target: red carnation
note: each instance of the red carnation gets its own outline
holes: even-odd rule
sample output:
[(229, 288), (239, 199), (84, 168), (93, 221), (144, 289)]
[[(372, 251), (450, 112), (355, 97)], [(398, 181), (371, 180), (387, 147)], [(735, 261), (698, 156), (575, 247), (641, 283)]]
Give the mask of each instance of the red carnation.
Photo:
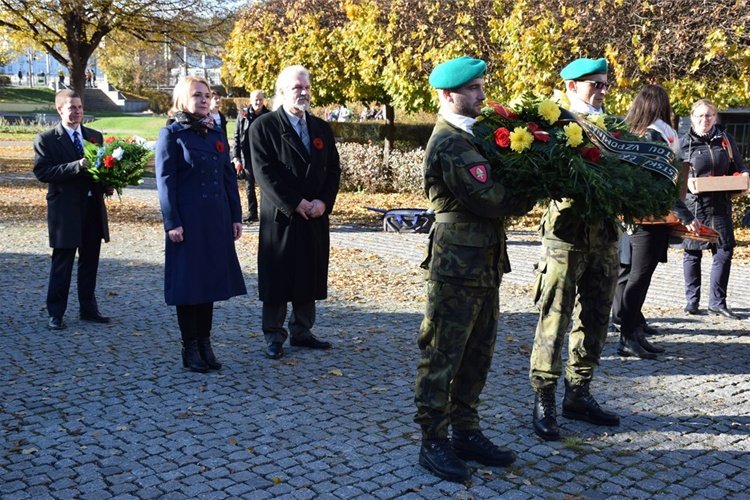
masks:
[(599, 148), (593, 147), (583, 147), (581, 150), (581, 155), (584, 159), (593, 163), (599, 163), (601, 157), (601, 153)]
[(110, 169), (114, 168), (115, 164), (116, 164), (116, 160), (113, 156), (109, 155), (108, 155), (104, 157), (103, 162), (106, 168)]
[(224, 141), (220, 140), (217, 140), (215, 144), (216, 151), (220, 153), (224, 153), (226, 148), (225, 147)]
[(510, 140), (509, 136), (510, 132), (507, 128), (501, 127), (494, 132), (494, 139), (497, 145), (503, 148), (507, 148), (510, 144)]
[(496, 102), (490, 102), (488, 103), (494, 110), (498, 115), (505, 119), (516, 119), (517, 115), (513, 111)]
[(314, 148), (318, 150), (322, 150), (324, 147), (324, 143), (322, 139), (317, 137), (313, 139), (312, 144)]
[(104, 141), (105, 144), (109, 144), (115, 141), (117, 139), (113, 136), (108, 136)]

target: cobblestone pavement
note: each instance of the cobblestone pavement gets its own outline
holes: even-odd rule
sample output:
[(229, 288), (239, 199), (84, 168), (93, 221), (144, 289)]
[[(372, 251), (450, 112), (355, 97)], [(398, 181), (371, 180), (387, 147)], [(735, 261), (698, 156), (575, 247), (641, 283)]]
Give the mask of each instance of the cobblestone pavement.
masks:
[[(179, 338), (174, 311), (162, 303), (163, 234), (160, 227), (113, 224), (112, 242), (103, 246), (98, 299), (104, 313), (114, 317), (113, 324), (102, 326), (79, 322), (74, 289), (71, 293), (66, 331), (48, 332), (44, 304), (49, 258), (44, 220), (25, 223), (0, 222), (0, 350), (3, 354), (0, 409), (2, 454), (0, 458), (0, 496), (4, 499), (39, 498), (540, 498), (749, 498), (750, 428), (750, 322), (684, 316), (679, 253), (672, 254), (670, 263), (659, 267), (647, 304), (647, 314), (663, 334), (653, 340), (669, 350), (659, 361), (624, 360), (615, 354), (616, 337), (610, 337), (592, 388), (599, 401), (622, 416), (621, 427), (604, 429), (560, 418), (565, 441), (546, 443), (535, 437), (530, 425), (533, 397), (527, 378), (528, 358), (536, 317), (527, 292), (540, 247), (532, 234), (511, 233), (510, 248), (514, 272), (506, 276), (501, 291), (501, 317), (496, 355), (480, 409), (487, 436), (519, 453), (517, 462), (509, 469), (478, 467), (469, 486), (440, 481), (417, 466), (418, 432), (413, 422), (413, 384), (418, 353), (415, 343), (422, 303), (400, 300), (396, 288), (389, 304), (361, 302), (328, 301), (321, 303), (316, 334), (335, 343), (334, 349), (326, 353), (290, 348), (282, 361), (265, 360), (255, 288), (255, 255), (240, 255), (251, 295), (216, 304), (214, 347), (225, 368), (207, 376), (184, 371), (179, 364)], [(332, 236), (334, 252), (350, 247), (389, 259), (382, 272), (397, 274), (413, 268), (421, 258), (425, 235), (398, 235), (354, 228), (338, 228)], [(750, 268), (738, 265), (732, 271), (729, 306), (749, 317)], [(155, 201), (153, 185), (125, 193)]]

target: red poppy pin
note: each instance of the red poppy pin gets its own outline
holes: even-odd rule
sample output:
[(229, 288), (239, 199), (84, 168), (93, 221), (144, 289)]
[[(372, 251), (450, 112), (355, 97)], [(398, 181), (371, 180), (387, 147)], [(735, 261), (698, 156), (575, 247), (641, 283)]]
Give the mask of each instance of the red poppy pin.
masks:
[(481, 183), (486, 183), (488, 178), (487, 173), (487, 166), (483, 164), (479, 164), (473, 166), (469, 168), (469, 172), (475, 180)]
[(224, 142), (221, 140), (217, 140), (215, 143), (215, 147), (217, 152), (222, 153), (224, 153), (226, 148)]
[(98, 140), (97, 137), (93, 136), (85, 140), (93, 144), (98, 144)]
[(324, 143), (322, 139), (317, 137), (312, 140), (313, 147), (318, 150), (322, 150), (324, 147)]

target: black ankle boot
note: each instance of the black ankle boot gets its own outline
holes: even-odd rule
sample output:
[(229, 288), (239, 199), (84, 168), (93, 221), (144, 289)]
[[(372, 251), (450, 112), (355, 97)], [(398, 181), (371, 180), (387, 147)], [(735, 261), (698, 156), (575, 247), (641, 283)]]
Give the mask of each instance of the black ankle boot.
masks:
[(641, 347), (647, 352), (657, 354), (664, 353), (666, 349), (659, 347), (655, 346), (649, 343), (645, 337), (645, 333), (640, 327), (635, 333), (637, 340)]
[(452, 446), (457, 456), (464, 461), (473, 460), (487, 466), (509, 466), (514, 462), (516, 457), (514, 452), (510, 450), (498, 447), (487, 438), (479, 429), (475, 430), (461, 431), (454, 430), (452, 437)]
[(198, 340), (192, 339), (194, 340), (184, 341), (182, 353), (183, 367), (195, 372), (205, 373), (209, 370), (209, 366), (204, 361), (201, 357), (198, 347)]
[(637, 357), (643, 359), (655, 359), (657, 358), (656, 354), (645, 349), (644, 348), (636, 337), (634, 332), (622, 332), (620, 338), (620, 344), (617, 350), (618, 355), (625, 357)]
[(565, 384), (565, 394), (562, 409), (562, 415), (566, 418), (586, 421), (595, 425), (614, 426), (618, 426), (620, 422), (619, 418), (616, 414), (603, 410), (591, 394), (590, 394), (588, 381), (577, 385), (571, 385), (566, 379)]
[(560, 440), (559, 426), (557, 425), (556, 414), (555, 387), (550, 387), (536, 390), (533, 417), (533, 427), (536, 434), (545, 440)]
[(217, 370), (221, 369), (222, 365), (217, 359), (213, 353), (210, 341), (210, 337), (204, 337), (198, 339), (198, 348), (201, 359), (203, 360), (210, 370)]
[(471, 474), (465, 463), (457, 457), (451, 443), (447, 438), (439, 439), (429, 439), (423, 438), (419, 456), (419, 463), (433, 474), (443, 479), (454, 482), (460, 483), (464, 483), (470, 479)]

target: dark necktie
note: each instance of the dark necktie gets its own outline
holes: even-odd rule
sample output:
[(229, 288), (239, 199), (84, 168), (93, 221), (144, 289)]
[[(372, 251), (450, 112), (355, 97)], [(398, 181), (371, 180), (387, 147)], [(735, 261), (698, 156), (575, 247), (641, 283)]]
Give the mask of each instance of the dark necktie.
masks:
[(311, 151), (310, 140), (305, 120), (300, 119), (298, 122), (298, 133), (302, 142), (306, 149), (309, 154)]
[(80, 139), (80, 135), (78, 131), (74, 131), (73, 136), (73, 143), (77, 153), (80, 157), (84, 157), (84, 149), (82, 143)]

